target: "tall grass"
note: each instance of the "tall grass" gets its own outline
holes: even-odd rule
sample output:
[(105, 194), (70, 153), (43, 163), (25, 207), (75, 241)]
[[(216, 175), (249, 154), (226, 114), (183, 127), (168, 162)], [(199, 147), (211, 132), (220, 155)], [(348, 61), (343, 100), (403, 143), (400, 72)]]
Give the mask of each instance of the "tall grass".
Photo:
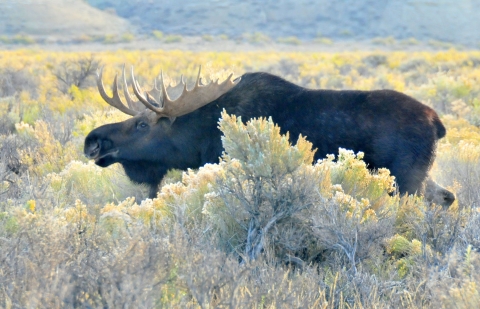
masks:
[[(480, 234), (478, 204), (480, 133), (478, 129), (480, 85), (476, 81), (480, 77), (479, 54), (474, 52), (402, 53), (212, 53), (119, 51), (115, 53), (59, 53), (23, 50), (0, 52), (0, 212), (0, 306), (7, 308), (94, 308), (98, 307), (181, 308), (476, 308), (478, 302)], [(439, 142), (437, 158), (431, 174), (440, 183), (456, 193), (457, 201), (447, 210), (425, 203), (421, 197), (391, 196), (393, 181), (386, 169), (370, 174), (359, 154), (342, 149), (321, 161), (314, 162), (308, 137), (291, 146), (269, 119), (253, 120), (246, 124), (225, 114), (220, 121), (225, 151), (220, 164), (205, 166), (196, 171), (172, 172), (154, 200), (146, 199), (146, 189), (131, 183), (118, 165), (103, 170), (85, 159), (82, 152), (84, 138), (91, 129), (105, 123), (123, 120), (125, 116), (108, 108), (97, 95), (91, 74), (81, 75), (85, 58), (94, 64), (105, 63), (104, 79), (109, 80), (124, 62), (134, 65), (141, 81), (151, 81), (162, 67), (171, 80), (178, 80), (181, 71), (193, 79), (198, 64), (202, 63), (207, 79), (255, 70), (271, 71), (303, 86), (342, 89), (369, 89), (386, 87), (404, 91), (438, 110), (448, 130), (447, 136)], [(76, 84), (77, 79), (64, 76), (83, 76), (82, 85)]]

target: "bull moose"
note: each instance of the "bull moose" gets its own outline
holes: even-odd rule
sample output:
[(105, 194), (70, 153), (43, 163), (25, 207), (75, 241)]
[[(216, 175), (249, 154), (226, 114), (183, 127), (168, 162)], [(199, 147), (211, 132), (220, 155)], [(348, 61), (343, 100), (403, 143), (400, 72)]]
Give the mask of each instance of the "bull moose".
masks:
[(131, 72), (132, 86), (136, 99), (131, 98), (123, 67), (123, 90), (127, 106), (120, 99), (117, 75), (114, 79), (111, 98), (106, 94), (102, 79), (102, 70), (97, 71), (97, 85), (101, 96), (108, 104), (133, 117), (122, 122), (104, 125), (91, 131), (85, 139), (84, 154), (99, 166), (106, 167), (114, 163), (120, 163), (130, 179), (134, 182), (149, 185), (149, 198), (155, 197), (160, 183), (169, 169), (197, 168), (205, 164), (218, 162), (223, 150), (218, 122), (222, 111), (242, 117), (243, 122), (255, 117), (269, 116), (280, 126), (282, 134), (290, 131), (290, 139), (296, 139), (301, 133), (317, 148), (315, 160), (337, 153), (339, 147), (364, 152), (364, 159), (369, 169), (388, 168), (396, 178), (397, 191), (401, 194), (423, 193), (426, 182), (434, 185), (434, 191), (440, 191), (442, 204), (448, 207), (453, 201), (455, 196), (426, 178), (435, 156), (437, 141), (446, 135), (446, 129), (433, 109), (406, 95), (392, 90), (359, 91), (355, 90), (314, 90), (301, 87), (272, 74), (260, 72), (245, 74), (233, 80), (231, 75), (221, 83), (217, 81), (205, 85), (201, 82), (200, 69), (194, 86), (189, 90), (183, 79), (175, 86), (165, 86), (163, 72), (160, 76), (160, 89), (155, 85), (152, 90), (144, 92), (135, 78), (133, 68)]

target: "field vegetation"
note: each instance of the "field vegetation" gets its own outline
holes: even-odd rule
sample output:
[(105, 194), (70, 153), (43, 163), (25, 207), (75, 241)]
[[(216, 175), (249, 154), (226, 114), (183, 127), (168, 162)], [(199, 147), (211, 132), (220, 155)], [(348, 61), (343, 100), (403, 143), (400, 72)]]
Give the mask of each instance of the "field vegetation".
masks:
[[(0, 51), (0, 307), (9, 308), (440, 308), (477, 308), (480, 301), (480, 97), (480, 52), (363, 52), (321, 53), (130, 51), (87, 53), (48, 52), (39, 50)], [(95, 69), (104, 65), (104, 81), (109, 83), (124, 64), (133, 65), (142, 85), (148, 86), (162, 69), (171, 83), (179, 80), (181, 74), (192, 80), (201, 64), (204, 78), (210, 79), (257, 70), (272, 72), (305, 87), (336, 89), (393, 89), (404, 92), (432, 107), (440, 114), (449, 133), (439, 142), (437, 158), (431, 172), (433, 178), (456, 194), (457, 200), (448, 210), (428, 203), (418, 196), (391, 196), (394, 180), (386, 169), (369, 174), (360, 154), (344, 149), (315, 163), (307, 135), (291, 145), (270, 119), (257, 119), (246, 123), (225, 113), (219, 121), (225, 151), (220, 164), (204, 166), (198, 170), (170, 171), (156, 199), (146, 199), (147, 189), (131, 183), (117, 164), (102, 170), (83, 156), (83, 140), (90, 130), (103, 124), (124, 120), (127, 116), (103, 103), (95, 88)]]

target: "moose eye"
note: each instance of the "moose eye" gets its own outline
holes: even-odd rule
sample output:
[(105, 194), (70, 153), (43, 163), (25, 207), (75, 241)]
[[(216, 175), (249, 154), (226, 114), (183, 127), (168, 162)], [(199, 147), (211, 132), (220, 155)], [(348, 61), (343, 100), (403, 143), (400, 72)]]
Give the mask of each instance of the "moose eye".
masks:
[(141, 120), (138, 124), (137, 122), (137, 129), (146, 129), (148, 126), (148, 124), (142, 121)]

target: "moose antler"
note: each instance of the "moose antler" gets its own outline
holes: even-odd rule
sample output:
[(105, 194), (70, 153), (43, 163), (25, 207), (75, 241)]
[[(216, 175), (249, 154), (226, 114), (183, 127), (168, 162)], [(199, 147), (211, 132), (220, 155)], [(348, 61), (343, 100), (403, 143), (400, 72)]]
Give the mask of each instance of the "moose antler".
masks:
[[(101, 96), (110, 105), (129, 115), (134, 116), (140, 113), (140, 103), (156, 113), (158, 117), (167, 117), (172, 120), (178, 117), (189, 113), (213, 101), (228, 91), (236, 85), (240, 79), (234, 81), (230, 80), (233, 74), (230, 74), (226, 80), (219, 85), (218, 80), (207, 85), (203, 85), (200, 78), (201, 66), (193, 89), (188, 90), (182, 74), (180, 83), (175, 86), (166, 88), (164, 83), (163, 70), (160, 75), (161, 89), (158, 89), (156, 79), (152, 90), (143, 92), (134, 76), (133, 67), (131, 71), (133, 88), (135, 94), (139, 101), (134, 101), (129, 92), (125, 74), (125, 66), (123, 66), (122, 74), (124, 95), (127, 102), (128, 107), (122, 103), (118, 92), (117, 74), (115, 76), (112, 88), (113, 97), (109, 97), (106, 93), (102, 80), (103, 68), (97, 71), (97, 86)], [(167, 90), (177, 98), (171, 99), (168, 94)], [(159, 97), (160, 103), (154, 98)]]
[[(122, 70), (123, 84), (124, 96), (130, 109), (138, 111), (142, 111), (146, 108), (145, 107), (140, 101), (135, 101), (132, 99), (128, 89), (128, 86), (126, 78), (125, 70), (125, 66), (124, 64)], [(155, 84), (152, 90), (152, 91), (156, 90), (156, 86)], [(152, 94), (153, 96), (153, 93), (149, 93)]]
[[(164, 82), (163, 70), (160, 75), (161, 83), (161, 91), (162, 95), (160, 99), (160, 103), (155, 100), (147, 91), (146, 96), (142, 94), (142, 91), (134, 76), (133, 67), (131, 71), (133, 87), (134, 92), (138, 99), (148, 108), (155, 112), (160, 117), (164, 117), (175, 118), (189, 113), (215, 100), (235, 86), (239, 82), (240, 78), (234, 81), (231, 80), (233, 73), (229, 75), (225, 81), (219, 84), (217, 79), (214, 83), (213, 81), (206, 85), (202, 85), (200, 76), (201, 70), (201, 66), (200, 66), (197, 78), (193, 89), (188, 90), (182, 76), (181, 81), (178, 85), (171, 88), (177, 88), (180, 84), (183, 89), (179, 97), (173, 100), (168, 95)], [(154, 88), (156, 91), (160, 91), (155, 84)]]
[[(128, 104), (129, 104), (130, 108), (125, 106), (121, 101), (119, 96), (118, 89), (117, 74), (115, 76), (112, 87), (113, 97), (109, 97), (106, 93), (103, 82), (102, 78), (103, 72), (103, 67), (97, 71), (97, 87), (102, 98), (110, 105), (129, 115), (134, 116), (140, 112), (135, 111), (132, 107), (130, 95), (126, 96)], [(128, 87), (124, 87), (125, 90)], [(125, 91), (128, 93), (128, 90)], [(124, 79), (125, 81), (125, 76)]]

